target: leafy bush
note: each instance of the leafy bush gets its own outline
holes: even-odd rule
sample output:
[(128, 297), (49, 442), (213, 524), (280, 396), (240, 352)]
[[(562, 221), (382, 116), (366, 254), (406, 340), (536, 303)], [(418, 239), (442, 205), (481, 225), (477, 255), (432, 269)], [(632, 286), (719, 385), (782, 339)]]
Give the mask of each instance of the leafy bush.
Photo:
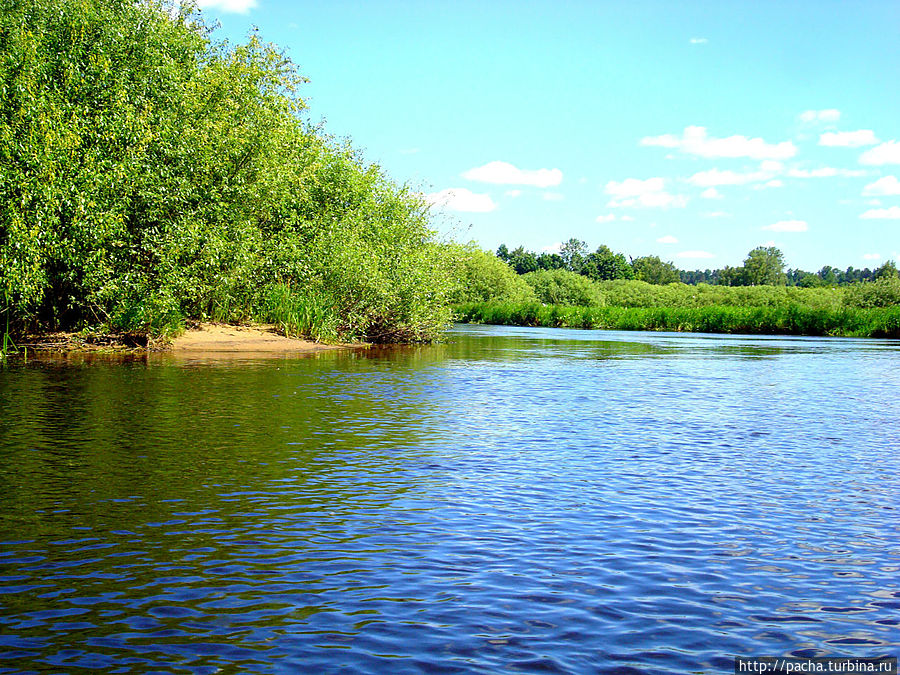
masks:
[(843, 290), (834, 288), (808, 288), (777, 286), (724, 286), (704, 284), (688, 285), (681, 283), (673, 283), (662, 286), (634, 280), (614, 280), (600, 283), (600, 287), (605, 295), (609, 305), (625, 307), (695, 307), (718, 306), (753, 307), (787, 307), (791, 305), (822, 309), (839, 309), (843, 303)]
[(177, 330), (186, 318), (233, 320), (278, 315), (273, 288), (285, 288), (285, 315), (315, 315), (315, 330), (306, 319), (289, 323), (322, 339), (426, 340), (435, 336), (450, 317), (451, 268), (444, 261), (429, 229), (427, 208), (418, 193), (390, 182), (378, 167), (365, 164), (358, 152), (299, 120), (305, 103), (295, 93), (304, 80), (279, 50), (254, 38), (239, 47), (217, 42), (189, 3), (182, 2), (176, 15), (157, 0), (0, 0), (0, 162), (0, 297), (10, 297), (4, 316), (15, 330), (69, 328), (103, 324), (114, 329), (160, 333)]
[(703, 306), (694, 308), (652, 307), (586, 307), (522, 304), (508, 303), (469, 303), (457, 307), (457, 319), (464, 322), (511, 325), (629, 330), (672, 331), (718, 333), (807, 335), (832, 336), (900, 338), (900, 307), (861, 309), (818, 309), (793, 305), (786, 307)]
[(516, 303), (527, 303), (536, 301), (534, 293), (522, 276), (517, 275), (509, 265), (491, 253), (481, 250), (471, 244), (467, 246), (449, 245), (445, 248), (445, 255), (454, 263), (458, 284), (452, 298), (455, 303), (497, 301), (508, 301)]
[(521, 276), (533, 290), (537, 298), (543, 303), (556, 305), (601, 306), (606, 304), (605, 299), (597, 284), (586, 277), (564, 269), (555, 269), (551, 270), (539, 270)]
[(854, 284), (846, 288), (844, 292), (844, 302), (846, 306), (858, 308), (886, 307), (900, 305), (900, 278), (893, 276), (884, 276), (873, 282), (865, 282)]

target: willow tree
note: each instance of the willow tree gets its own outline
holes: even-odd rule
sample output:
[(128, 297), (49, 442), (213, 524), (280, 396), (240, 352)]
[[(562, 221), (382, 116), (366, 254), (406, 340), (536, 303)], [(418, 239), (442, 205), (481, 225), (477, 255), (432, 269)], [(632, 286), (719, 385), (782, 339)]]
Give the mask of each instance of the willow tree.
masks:
[(46, 328), (102, 324), (124, 330), (163, 331), (178, 327), (185, 317), (247, 318), (272, 309), (265, 301), (274, 286), (287, 289), (294, 299), (321, 307), (338, 338), (429, 339), (447, 319), (446, 294), (450, 286), (428, 227), (427, 210), (420, 197), (405, 186), (397, 186), (345, 144), (335, 141), (301, 119), (304, 102), (297, 93), (304, 79), (280, 50), (253, 37), (243, 46), (217, 42), (192, 7), (184, 2), (177, 13), (153, 0), (0, 0), (0, 306), (16, 326)]

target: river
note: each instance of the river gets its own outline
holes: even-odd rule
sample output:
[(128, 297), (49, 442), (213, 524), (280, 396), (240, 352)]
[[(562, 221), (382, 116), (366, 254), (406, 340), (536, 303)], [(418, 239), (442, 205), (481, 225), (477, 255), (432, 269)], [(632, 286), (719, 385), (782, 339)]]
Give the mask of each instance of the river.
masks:
[(444, 344), (258, 360), (70, 357), (10, 364), (0, 374), (0, 672), (227, 673), (732, 672), (734, 655), (855, 656), (898, 655), (900, 632), (900, 341), (694, 335), (458, 326)]

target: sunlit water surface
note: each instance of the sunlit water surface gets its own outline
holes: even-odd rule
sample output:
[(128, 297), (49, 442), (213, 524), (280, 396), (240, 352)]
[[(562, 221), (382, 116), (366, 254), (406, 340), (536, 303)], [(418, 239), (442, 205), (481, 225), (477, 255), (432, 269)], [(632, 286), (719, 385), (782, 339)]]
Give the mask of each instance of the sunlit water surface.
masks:
[(251, 361), (70, 359), (11, 365), (0, 373), (0, 672), (202, 673), (377, 672), (731, 672), (734, 655), (897, 655), (900, 635), (900, 342), (761, 338), (459, 326), (444, 345)]

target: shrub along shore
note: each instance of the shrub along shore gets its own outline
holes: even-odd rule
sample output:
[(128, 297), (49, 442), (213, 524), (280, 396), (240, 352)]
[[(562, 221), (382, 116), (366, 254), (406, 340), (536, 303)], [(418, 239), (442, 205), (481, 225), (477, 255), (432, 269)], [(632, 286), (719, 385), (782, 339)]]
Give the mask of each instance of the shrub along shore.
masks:
[(428, 207), (419, 191), (392, 182), (379, 167), (366, 163), (357, 150), (304, 120), (305, 103), (298, 93), (305, 80), (279, 49), (253, 37), (239, 46), (215, 39), (190, 0), (173, 3), (156, 0), (0, 0), (0, 289), (0, 354), (11, 350), (22, 335), (60, 331), (163, 337), (182, 331), (188, 321), (276, 323), (285, 333), (324, 341), (415, 342), (436, 339), (451, 319), (450, 294), (456, 279), (452, 263), (431, 228)]
[(458, 321), (490, 324), (603, 329), (859, 337), (900, 338), (900, 278), (890, 276), (842, 287), (803, 288), (780, 285), (736, 286), (673, 283), (651, 284), (643, 281), (620, 279), (596, 282), (566, 269), (542, 270), (517, 276), (507, 264), (485, 253), (471, 256), (463, 272), (476, 281), (463, 284), (456, 297), (455, 312)]
[(702, 307), (632, 307), (549, 305), (495, 301), (459, 304), (456, 309), (457, 320), (464, 323), (594, 329), (749, 334), (770, 334), (849, 337), (900, 338), (900, 307), (860, 309), (849, 308), (829, 309), (804, 307), (796, 304), (784, 307), (764, 306), (749, 307), (714, 305)]

